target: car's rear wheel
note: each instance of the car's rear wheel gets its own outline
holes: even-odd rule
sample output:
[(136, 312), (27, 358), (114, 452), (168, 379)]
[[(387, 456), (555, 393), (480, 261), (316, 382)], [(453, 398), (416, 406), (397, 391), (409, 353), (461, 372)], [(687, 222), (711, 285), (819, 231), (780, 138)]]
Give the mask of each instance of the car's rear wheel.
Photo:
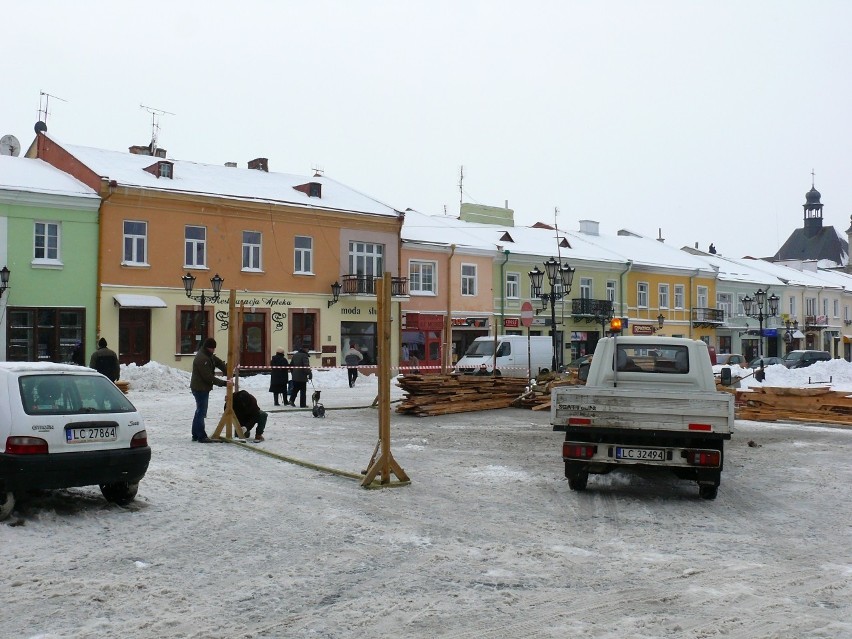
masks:
[(127, 505), (134, 500), (138, 490), (138, 483), (116, 482), (118, 483), (106, 484), (100, 485), (101, 492), (107, 501), (123, 506)]
[(15, 499), (14, 494), (10, 491), (8, 491), (4, 494), (0, 494), (0, 517), (0, 521), (7, 519), (11, 514), (15, 506)]
[(717, 496), (718, 486), (712, 485), (700, 484), (699, 487), (699, 497), (706, 500), (714, 500)]

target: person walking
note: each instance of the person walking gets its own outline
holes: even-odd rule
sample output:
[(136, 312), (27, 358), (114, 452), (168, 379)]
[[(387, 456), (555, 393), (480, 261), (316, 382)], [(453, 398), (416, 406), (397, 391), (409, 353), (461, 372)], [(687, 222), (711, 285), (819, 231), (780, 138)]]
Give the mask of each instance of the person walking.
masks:
[(297, 394), (300, 396), (300, 408), (306, 408), (306, 389), (307, 381), (312, 379), (312, 374), (310, 366), (310, 360), (307, 349), (303, 346), (300, 346), (292, 357), (290, 363), (291, 373), (290, 373), (293, 384), (288, 404), (294, 408)]
[(245, 390), (239, 390), (232, 395), (232, 406), (234, 413), (245, 432), (245, 436), (249, 438), (251, 429), (256, 425), (254, 442), (260, 442), (264, 441), (263, 435), (269, 414), (260, 409), (255, 397)]
[(350, 349), (346, 352), (344, 360), (347, 367), (348, 380), (350, 388), (354, 387), (358, 375), (358, 371), (357, 367), (363, 359), (363, 356), (355, 342), (350, 342)]
[(275, 406), (279, 406), (279, 395), (282, 396), (285, 405), (288, 401), (288, 382), (289, 372), (287, 367), (289, 363), (285, 355), (285, 348), (279, 347), (271, 360), (271, 365), (273, 368), (270, 375), (270, 383), (269, 390), (273, 395)]
[(119, 379), (120, 369), (118, 357), (116, 353), (107, 347), (107, 342), (105, 338), (101, 337), (98, 342), (98, 349), (90, 356), (89, 367), (96, 370), (114, 382)]
[(213, 441), (206, 435), (205, 424), (210, 393), (214, 385), (222, 387), (232, 386), (233, 382), (229, 380), (223, 380), (216, 377), (215, 372), (216, 367), (227, 374), (227, 364), (217, 357), (214, 353), (216, 346), (215, 338), (207, 337), (194, 357), (190, 385), (191, 390), (196, 402), (196, 409), (192, 423), (192, 440), (201, 443), (209, 443)]

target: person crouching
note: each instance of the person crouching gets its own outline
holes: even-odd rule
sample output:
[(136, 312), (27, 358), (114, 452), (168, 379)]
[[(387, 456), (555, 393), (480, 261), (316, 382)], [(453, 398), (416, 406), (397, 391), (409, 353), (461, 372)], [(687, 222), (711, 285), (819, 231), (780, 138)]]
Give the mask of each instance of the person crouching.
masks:
[(241, 390), (234, 393), (232, 399), (232, 408), (240, 424), (244, 430), (246, 438), (250, 437), (250, 432), (252, 428), (256, 426), (254, 441), (259, 442), (265, 441), (263, 435), (269, 414), (259, 408), (256, 398), (247, 391)]

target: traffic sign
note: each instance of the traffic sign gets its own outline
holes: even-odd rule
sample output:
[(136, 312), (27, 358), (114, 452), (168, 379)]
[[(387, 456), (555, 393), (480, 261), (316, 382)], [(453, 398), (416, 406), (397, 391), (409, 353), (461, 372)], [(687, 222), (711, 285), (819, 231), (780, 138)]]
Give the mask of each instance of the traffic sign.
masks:
[(532, 326), (534, 314), (532, 303), (528, 302), (523, 302), (521, 309), (521, 322), (523, 326), (528, 327)]

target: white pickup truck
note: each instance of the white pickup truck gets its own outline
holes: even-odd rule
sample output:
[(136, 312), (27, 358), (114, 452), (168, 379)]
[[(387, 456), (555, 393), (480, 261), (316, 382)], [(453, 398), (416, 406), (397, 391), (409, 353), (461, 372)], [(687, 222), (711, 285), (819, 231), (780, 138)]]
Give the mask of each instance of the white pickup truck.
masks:
[(555, 387), (552, 394), (551, 421), (554, 430), (566, 432), (562, 450), (566, 477), (572, 490), (585, 490), (589, 473), (602, 474), (617, 469), (653, 468), (671, 470), (677, 477), (698, 482), (700, 498), (711, 499), (716, 497), (723, 465), (723, 442), (731, 437), (734, 420), (734, 399), (731, 394), (717, 391), (707, 346), (702, 341), (671, 337), (620, 336), (601, 339), (596, 347), (584, 386)]

